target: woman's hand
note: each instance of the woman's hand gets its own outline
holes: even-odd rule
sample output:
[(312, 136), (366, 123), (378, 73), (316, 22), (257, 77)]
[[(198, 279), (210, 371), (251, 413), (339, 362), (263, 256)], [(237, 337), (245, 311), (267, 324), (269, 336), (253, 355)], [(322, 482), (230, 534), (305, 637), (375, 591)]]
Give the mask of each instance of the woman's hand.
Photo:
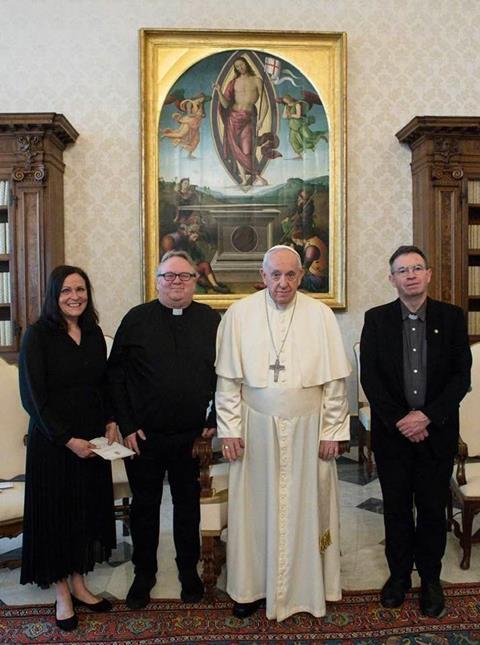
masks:
[(106, 429), (105, 436), (107, 439), (109, 446), (114, 442), (121, 442), (117, 423), (113, 421), (106, 424)]
[(91, 450), (95, 448), (95, 445), (86, 440), (79, 438), (72, 437), (65, 445), (75, 454), (80, 458), (85, 458), (96, 457), (97, 455)]

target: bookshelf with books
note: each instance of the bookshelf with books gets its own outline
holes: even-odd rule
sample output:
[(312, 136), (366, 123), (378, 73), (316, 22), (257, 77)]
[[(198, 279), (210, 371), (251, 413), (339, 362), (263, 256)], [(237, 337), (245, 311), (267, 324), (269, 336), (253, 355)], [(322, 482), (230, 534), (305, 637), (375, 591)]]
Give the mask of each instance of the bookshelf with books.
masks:
[(468, 287), (468, 324), (469, 334), (472, 340), (480, 340), (480, 177), (477, 179), (469, 179), (467, 185), (467, 221), (468, 231), (467, 235), (468, 265), (467, 267), (468, 275), (467, 283)]
[(39, 315), (48, 275), (53, 268), (64, 261), (63, 182), (64, 167), (63, 152), (66, 146), (74, 142), (79, 135), (63, 115), (52, 113), (13, 113), (0, 115), (0, 357), (14, 362), (18, 355), (22, 333)]
[(12, 348), (13, 339), (12, 326), (12, 303), (11, 274), (10, 269), (11, 263), (9, 226), (8, 205), (9, 188), (8, 181), (4, 179), (0, 179), (0, 351)]
[(433, 272), (429, 293), (431, 297), (462, 306), (467, 316), (470, 342), (480, 341), (480, 117), (443, 117), (417, 116), (396, 134), (400, 142), (408, 144), (412, 152), (411, 170), (412, 174), (413, 242), (423, 248), (428, 256)]

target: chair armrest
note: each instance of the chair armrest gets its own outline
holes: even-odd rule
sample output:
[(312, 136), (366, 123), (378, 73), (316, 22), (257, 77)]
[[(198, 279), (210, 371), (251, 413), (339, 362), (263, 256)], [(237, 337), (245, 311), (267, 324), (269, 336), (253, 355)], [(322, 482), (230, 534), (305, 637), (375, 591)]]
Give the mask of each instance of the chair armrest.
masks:
[(456, 476), (456, 480), (459, 486), (462, 486), (466, 484), (465, 463), (468, 456), (468, 447), (466, 443), (459, 437), (458, 445), (457, 466)]
[(206, 438), (201, 436), (196, 438), (193, 446), (192, 453), (193, 457), (199, 458), (200, 477), (199, 475), (200, 491), (200, 498), (213, 497), (213, 492), (211, 484), (210, 467), (213, 462), (212, 437)]
[(345, 453), (346, 452), (350, 452), (350, 441), (346, 440), (344, 441), (339, 441), (339, 455), (341, 455)]

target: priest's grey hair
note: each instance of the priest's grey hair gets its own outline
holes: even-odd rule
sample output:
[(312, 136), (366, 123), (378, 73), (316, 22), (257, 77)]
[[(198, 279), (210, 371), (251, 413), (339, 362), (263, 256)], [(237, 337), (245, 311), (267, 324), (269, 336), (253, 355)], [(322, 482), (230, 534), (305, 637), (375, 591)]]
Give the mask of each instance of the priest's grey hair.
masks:
[(269, 263), (270, 258), (276, 253), (282, 251), (288, 251), (292, 253), (296, 257), (299, 270), (302, 269), (302, 261), (300, 256), (296, 250), (289, 246), (279, 244), (281, 245), (276, 245), (270, 248), (265, 254), (263, 258), (262, 265), (262, 269), (265, 271)]
[(159, 264), (156, 270), (156, 276), (159, 270), (163, 263), (170, 259), (174, 257), (179, 257), (185, 260), (189, 263), (193, 270), (193, 272), (197, 273), (197, 268), (195, 263), (191, 257), (186, 251), (182, 250), (172, 250), (167, 252), (163, 255)]

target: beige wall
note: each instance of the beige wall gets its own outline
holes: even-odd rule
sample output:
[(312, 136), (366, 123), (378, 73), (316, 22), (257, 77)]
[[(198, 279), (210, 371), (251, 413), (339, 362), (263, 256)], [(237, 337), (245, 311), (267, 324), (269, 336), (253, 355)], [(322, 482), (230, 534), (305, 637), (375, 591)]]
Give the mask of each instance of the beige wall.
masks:
[(81, 135), (65, 155), (66, 259), (85, 267), (93, 281), (104, 330), (112, 334), (125, 311), (141, 299), (141, 259), (138, 33), (140, 27), (179, 27), (341, 31), (348, 33), (348, 263), (347, 272), (348, 310), (338, 315), (347, 348), (359, 337), (364, 310), (394, 296), (386, 281), (386, 258), (397, 245), (411, 241), (411, 208), (410, 153), (393, 135), (415, 115), (478, 115), (480, 111), (480, 2), (473, 0), (263, 0), (226, 1), (213, 0), (2, 0), (0, 27), (1, 94), (0, 111), (53, 111), (65, 114)]

